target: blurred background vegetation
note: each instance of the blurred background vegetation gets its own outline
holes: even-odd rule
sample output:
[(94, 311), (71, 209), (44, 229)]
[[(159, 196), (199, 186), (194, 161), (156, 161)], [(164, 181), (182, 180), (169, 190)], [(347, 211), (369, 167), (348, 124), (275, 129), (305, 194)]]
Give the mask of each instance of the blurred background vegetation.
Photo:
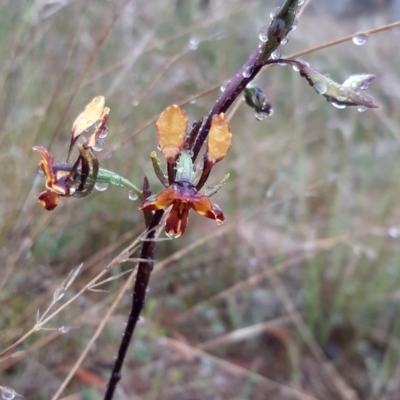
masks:
[[(230, 120), (234, 143), (228, 157), (214, 169), (210, 181), (215, 184), (229, 171), (232, 178), (215, 197), (228, 219), (221, 227), (192, 213), (189, 227), (183, 238), (158, 243), (156, 271), (152, 277), (143, 320), (135, 334), (116, 399), (400, 399), (400, 289), (400, 127), (399, 29), (371, 35), (364, 46), (355, 46), (351, 41), (304, 56), (311, 65), (341, 82), (354, 73), (373, 73), (378, 76), (368, 91), (383, 108), (360, 113), (354, 108), (336, 109), (319, 96), (289, 67), (271, 67), (257, 79), (275, 108), (274, 116), (257, 122), (253, 111), (241, 103)], [(278, 3), (272, 0), (156, 1), (0, 0), (0, 126), (2, 183), (1, 194), (0, 342), (2, 351), (34, 326), (38, 309), (42, 314), (51, 302), (53, 294), (71, 270), (83, 262), (82, 270), (61, 301), (68, 299), (108, 265), (121, 250), (138, 237), (144, 228), (138, 202), (129, 201), (127, 190), (115, 186), (81, 199), (63, 199), (55, 212), (45, 212), (35, 199), (45, 184), (37, 172), (38, 156), (30, 150), (34, 144), (49, 147), (59, 162), (65, 161), (72, 121), (94, 96), (104, 95), (111, 112), (106, 148), (99, 154), (102, 167), (113, 170), (140, 185), (145, 172), (150, 177), (153, 193), (161, 189), (152, 171), (148, 153), (157, 147), (154, 120), (167, 105), (180, 104), (193, 120), (206, 115), (218, 95), (221, 82), (233, 75), (258, 45), (258, 30), (269, 21), (269, 12)], [(125, 278), (118, 278), (102, 286), (107, 292), (87, 291), (45, 326), (54, 330), (40, 329), (1, 359), (0, 385), (13, 388), (27, 399), (49, 399), (59, 387), (95, 331)], [(281, 53), (285, 56), (360, 31), (382, 26), (400, 18), (399, 1), (312, 0)], [(132, 297), (128, 292), (62, 395), (67, 399), (101, 399), (123, 331)], [(133, 266), (124, 262), (110, 270), (111, 277)]]

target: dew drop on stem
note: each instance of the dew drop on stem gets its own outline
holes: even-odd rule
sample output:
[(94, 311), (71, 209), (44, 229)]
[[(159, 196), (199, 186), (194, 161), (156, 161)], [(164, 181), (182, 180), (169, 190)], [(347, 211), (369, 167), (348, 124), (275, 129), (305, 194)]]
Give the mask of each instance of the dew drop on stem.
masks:
[(256, 112), (255, 115), (256, 120), (261, 121), (268, 117), (269, 115), (268, 113), (264, 112)]
[(276, 15), (280, 8), (279, 5), (278, 7), (274, 7), (271, 11), (270, 14), (270, 18), (273, 19)]
[(175, 233), (177, 234), (166, 232), (165, 233), (168, 238), (175, 239), (180, 237), (182, 235), (179, 233)]
[(59, 331), (61, 334), (65, 334), (69, 332), (70, 328), (67, 326), (61, 326), (60, 328), (59, 326)]
[(128, 196), (129, 200), (130, 200), (134, 201), (138, 199), (138, 195), (132, 191), (129, 191)]
[(249, 78), (251, 75), (252, 71), (252, 67), (250, 66), (244, 66), (242, 72), (243, 77), (245, 78)]
[(99, 138), (96, 143), (92, 148), (94, 151), (99, 152), (103, 150), (104, 148), (104, 144), (105, 146), (104, 140), (101, 138)]
[(356, 34), (358, 35), (353, 36), (352, 40), (354, 44), (360, 46), (365, 44), (368, 38), (369, 37), (365, 34)]
[(259, 32), (259, 38), (261, 42), (267, 42), (268, 38), (268, 32), (269, 26), (266, 25), (261, 28)]
[(357, 111), (360, 112), (365, 112), (368, 108), (368, 107), (363, 105), (359, 105), (357, 108)]
[(280, 48), (278, 48), (272, 52), (271, 57), (274, 60), (276, 60), (280, 58), (281, 56)]
[(1, 387), (0, 389), (1, 395), (3, 400), (11, 400), (15, 398), (17, 394), (14, 389), (7, 387)]
[(336, 108), (341, 109), (345, 109), (346, 107), (346, 105), (339, 102), (336, 102), (334, 101), (330, 103)]
[(104, 139), (106, 136), (107, 138), (107, 136), (109, 132), (109, 130), (107, 126), (104, 126), (101, 131), (100, 136), (99, 134), (99, 139)]
[(224, 81), (223, 81), (220, 87), (221, 92), (225, 92), (225, 91), (229, 85), (230, 84), (230, 80), (226, 80)]
[(105, 182), (96, 182), (94, 187), (95, 187), (96, 190), (101, 192), (107, 190), (107, 189), (109, 185), (109, 183)]

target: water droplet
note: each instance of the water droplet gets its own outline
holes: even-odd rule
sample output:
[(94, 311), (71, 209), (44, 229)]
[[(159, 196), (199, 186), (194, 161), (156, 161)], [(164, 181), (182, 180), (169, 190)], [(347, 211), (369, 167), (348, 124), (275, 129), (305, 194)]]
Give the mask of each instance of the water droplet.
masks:
[(229, 85), (230, 84), (230, 80), (226, 80), (224, 81), (223, 81), (220, 87), (221, 92), (225, 92), (225, 91)]
[(252, 67), (250, 66), (244, 66), (242, 72), (243, 77), (245, 78), (249, 78), (251, 75), (252, 71)]
[(400, 238), (400, 228), (396, 227), (391, 227), (388, 229), (388, 233), (390, 237), (395, 238), (395, 239)]
[(0, 388), (1, 393), (2, 397), (3, 400), (11, 400), (15, 398), (17, 394), (14, 389), (7, 387), (4, 386)]
[(328, 78), (329, 80), (331, 76), (329, 73), (325, 73), (324, 76)]
[(328, 88), (327, 84), (323, 81), (316, 81), (314, 84), (314, 90), (320, 95), (322, 95), (326, 93)]
[(372, 102), (374, 102), (374, 100), (373, 96), (368, 95), (364, 95), (361, 97), (363, 97), (365, 101)]
[(224, 222), (225, 221), (219, 221), (221, 220), (217, 221), (216, 221), (218, 226), (222, 225)]
[(292, 68), (293, 70), (297, 72), (300, 71), (300, 67), (299, 69), (298, 65), (294, 64), (293, 63)]
[(138, 195), (132, 191), (129, 191), (128, 196), (129, 200), (130, 200), (134, 201), (138, 199)]
[(300, 6), (304, 4), (305, 0), (299, 0), (298, 2), (298, 6)]
[(284, 45), (288, 43), (288, 38), (286, 37), (284, 37), (280, 42), (281, 45)]
[(368, 108), (368, 107), (363, 105), (359, 105), (357, 108), (357, 111), (360, 112), (365, 112)]
[(338, 90), (337, 100), (339, 101), (343, 101), (347, 99), (348, 93), (347, 89), (345, 87), (341, 86)]
[(58, 328), (60, 329), (59, 330), (61, 334), (65, 334), (69, 332), (70, 328), (71, 327), (66, 326), (62, 326)]
[(115, 175), (110, 177), (110, 183), (114, 185), (119, 186), (121, 183), (121, 177), (117, 175)]
[(365, 34), (358, 34), (354, 36), (353, 36), (352, 40), (354, 44), (359, 45), (364, 45), (366, 42), (368, 38), (369, 37)]
[(298, 21), (297, 18), (295, 18), (292, 24), (291, 31), (295, 30), (296, 29), (298, 25)]
[(333, 101), (330, 103), (335, 107), (339, 109), (345, 109), (347, 106), (345, 104)]
[(38, 168), (38, 174), (41, 176), (45, 176), (44, 172), (43, 172), (42, 168)]
[(268, 113), (262, 112), (257, 112), (256, 114), (255, 112), (255, 116), (256, 120), (261, 121), (268, 117), (269, 116)]
[(272, 59), (276, 60), (280, 58), (281, 56), (281, 52), (279, 47), (274, 51), (272, 52), (271, 57)]
[(94, 151), (99, 152), (103, 150), (104, 148), (105, 143), (103, 139), (99, 138), (96, 143), (92, 148)]
[(280, 8), (279, 5), (278, 7), (274, 7), (271, 11), (270, 14), (270, 18), (273, 19), (276, 15)]
[(198, 48), (200, 41), (198, 37), (194, 36), (191, 36), (189, 40), (189, 48), (192, 50), (196, 50)]
[(179, 233), (169, 232), (165, 231), (166, 236), (172, 239), (175, 239), (180, 237), (181, 235), (181, 233)]
[(109, 185), (109, 183), (107, 182), (96, 182), (94, 188), (95, 186), (95, 189), (101, 192), (107, 190), (107, 189)]
[(107, 138), (107, 136), (109, 132), (109, 130), (107, 126), (104, 126), (101, 131), (100, 135), (99, 136), (100, 139), (104, 139), (106, 136)]
[(259, 38), (261, 42), (267, 42), (268, 38), (268, 32), (269, 26), (266, 25), (261, 28), (259, 32)]

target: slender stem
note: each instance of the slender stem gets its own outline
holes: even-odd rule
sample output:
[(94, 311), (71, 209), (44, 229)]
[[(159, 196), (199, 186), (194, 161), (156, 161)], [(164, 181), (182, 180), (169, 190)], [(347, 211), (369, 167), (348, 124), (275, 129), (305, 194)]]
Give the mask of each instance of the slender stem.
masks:
[(121, 378), (121, 371), (127, 352), (130, 343), (141, 312), (143, 308), (151, 273), (153, 268), (155, 248), (156, 243), (153, 239), (155, 238), (156, 229), (162, 219), (164, 212), (162, 209), (154, 213), (147, 231), (146, 239), (143, 243), (139, 258), (149, 260), (147, 261), (141, 261), (138, 266), (138, 270), (133, 291), (133, 298), (132, 305), (127, 323), (118, 352), (117, 358), (114, 365), (105, 395), (104, 400), (109, 400), (113, 399), (114, 392), (118, 383)]

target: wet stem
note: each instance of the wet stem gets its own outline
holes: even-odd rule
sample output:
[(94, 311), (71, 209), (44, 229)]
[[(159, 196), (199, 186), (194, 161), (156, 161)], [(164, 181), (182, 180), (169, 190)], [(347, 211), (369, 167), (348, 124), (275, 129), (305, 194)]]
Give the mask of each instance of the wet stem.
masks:
[[(138, 265), (138, 269), (133, 291), (131, 308), (127, 324), (125, 329), (117, 356), (109, 381), (106, 393), (104, 399), (109, 400), (113, 399), (114, 392), (118, 383), (121, 378), (121, 371), (128, 348), (144, 305), (147, 290), (154, 262), (154, 257), (156, 246), (155, 236), (157, 228), (161, 222), (164, 214), (164, 210), (157, 210), (152, 216), (149, 223), (146, 223), (147, 233), (143, 242), (140, 254), (140, 259), (149, 261), (141, 261)], [(192, 159), (194, 163), (201, 149), (207, 138), (210, 129), (212, 117), (221, 113), (226, 113), (233, 103), (240, 95), (248, 83), (253, 80), (263, 67), (263, 61), (268, 60), (271, 54), (279, 45), (279, 43), (266, 42), (263, 51), (257, 50), (251, 55), (246, 63), (238, 70), (225, 91), (221, 93), (200, 129), (195, 125), (192, 129), (199, 129), (191, 149), (193, 153)]]
[[(115, 389), (121, 377), (121, 371), (128, 348), (145, 302), (145, 298), (154, 262), (154, 257), (156, 245), (156, 241), (154, 241), (156, 230), (160, 223), (164, 214), (164, 210), (160, 210), (153, 213), (150, 223), (147, 225), (147, 233), (140, 252), (140, 259), (148, 260), (139, 263), (132, 296), (132, 304), (128, 320), (112, 372), (104, 399), (109, 400), (113, 399)], [(238, 71), (227, 89), (220, 95), (199, 132), (193, 147), (193, 160), (195, 160), (202, 146), (207, 138), (210, 127), (212, 116), (222, 112), (226, 112), (241, 93), (245, 87), (257, 74), (261, 70), (262, 66), (258, 66), (260, 53), (259, 55), (258, 49), (249, 59), (245, 66)], [(242, 70), (250, 67), (251, 73), (249, 77), (243, 77)]]

